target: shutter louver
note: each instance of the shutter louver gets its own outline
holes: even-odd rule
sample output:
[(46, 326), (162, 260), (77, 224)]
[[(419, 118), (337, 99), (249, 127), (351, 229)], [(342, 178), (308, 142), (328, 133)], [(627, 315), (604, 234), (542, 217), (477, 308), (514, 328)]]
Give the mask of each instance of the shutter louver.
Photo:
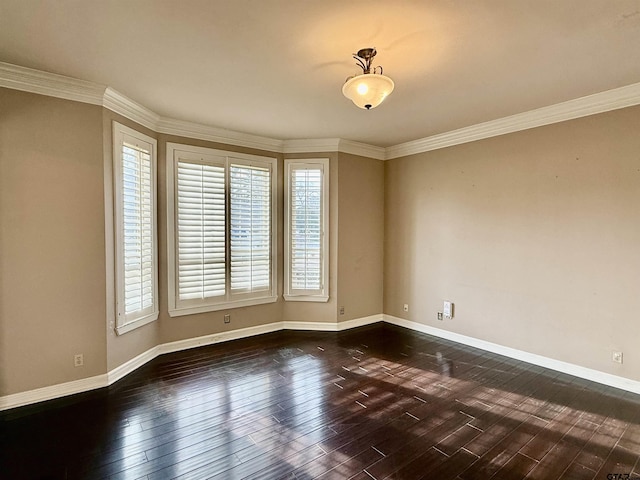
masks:
[(269, 168), (237, 164), (231, 164), (229, 173), (230, 193), (230, 271), (231, 289), (232, 293), (249, 293), (270, 290), (271, 254), (271, 172)]
[(292, 290), (317, 291), (322, 289), (323, 240), (322, 211), (322, 194), (323, 190), (322, 179), (322, 171), (318, 168), (293, 168), (291, 173), (290, 186), (290, 280)]
[(152, 176), (152, 160), (149, 152), (127, 144), (122, 145), (122, 206), (123, 210), (122, 223), (124, 244), (123, 248), (124, 270), (124, 311), (125, 315), (152, 310), (154, 306), (154, 264), (155, 260), (154, 249), (154, 218)]
[(180, 301), (194, 301), (223, 296), (226, 292), (225, 277), (226, 273), (225, 246), (226, 242), (225, 221), (225, 174), (224, 167), (180, 160), (177, 167), (177, 281), (177, 294)]

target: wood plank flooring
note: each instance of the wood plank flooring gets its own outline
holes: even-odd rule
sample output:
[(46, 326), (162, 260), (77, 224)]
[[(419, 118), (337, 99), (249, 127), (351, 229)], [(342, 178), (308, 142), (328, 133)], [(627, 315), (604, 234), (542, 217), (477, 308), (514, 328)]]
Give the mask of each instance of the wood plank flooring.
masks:
[(640, 478), (640, 396), (386, 324), (377, 325), (339, 333), (315, 332), (280, 332), (162, 356), (106, 389), (2, 413), (0, 442), (0, 478), (7, 479), (306, 479), (436, 479), (475, 480), (498, 479), (585, 479)]

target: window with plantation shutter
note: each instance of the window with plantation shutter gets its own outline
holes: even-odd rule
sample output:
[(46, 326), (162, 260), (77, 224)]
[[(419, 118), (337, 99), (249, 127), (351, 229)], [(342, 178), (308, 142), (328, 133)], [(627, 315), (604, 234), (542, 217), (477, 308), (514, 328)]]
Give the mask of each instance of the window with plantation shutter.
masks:
[(118, 123), (114, 122), (113, 132), (114, 144), (114, 167), (116, 242), (116, 287), (117, 308), (116, 331), (120, 334), (152, 321), (158, 317), (157, 263), (156, 198), (156, 140)]
[(277, 300), (275, 290), (275, 229), (274, 182), (275, 160), (270, 158), (239, 154), (181, 144), (167, 143), (168, 226), (169, 290), (169, 314), (176, 316), (270, 302)]
[(178, 299), (181, 304), (201, 304), (214, 297), (223, 297), (226, 293), (225, 274), (226, 270), (225, 247), (226, 242), (225, 223), (225, 175), (224, 166), (213, 161), (208, 164), (185, 158), (177, 162), (177, 265)]
[(247, 293), (269, 291), (271, 283), (270, 273), (271, 267), (271, 173), (269, 167), (242, 164), (233, 162), (230, 166), (230, 256), (231, 264), (230, 279), (232, 292), (240, 292)]
[(308, 160), (285, 160), (286, 179), (285, 202), (285, 299), (300, 301), (328, 301), (328, 293), (328, 191), (329, 159), (310, 159)]

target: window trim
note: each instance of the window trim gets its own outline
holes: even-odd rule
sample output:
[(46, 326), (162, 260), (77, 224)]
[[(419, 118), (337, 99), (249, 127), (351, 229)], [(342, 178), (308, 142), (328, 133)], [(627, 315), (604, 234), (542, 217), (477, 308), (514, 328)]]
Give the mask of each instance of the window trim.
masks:
[[(168, 284), (168, 313), (172, 317), (271, 303), (278, 301), (277, 288), (278, 281), (277, 268), (278, 264), (277, 251), (277, 229), (278, 225), (277, 208), (277, 158), (246, 154), (176, 143), (166, 142), (167, 207), (167, 262)], [(176, 177), (179, 153), (183, 153), (185, 157), (198, 158), (204, 163), (206, 158), (212, 159), (216, 157), (224, 161), (225, 173), (225, 188), (227, 255), (227, 261), (229, 261), (230, 204), (229, 187), (229, 167), (236, 160), (239, 164), (250, 165), (269, 166), (271, 173), (270, 177), (271, 189), (270, 195), (271, 209), (271, 246), (270, 287), (261, 295), (256, 295), (248, 297), (246, 293), (240, 293), (233, 295), (230, 290), (229, 267), (226, 275), (229, 288), (225, 295), (224, 300), (207, 302), (196, 305), (180, 305), (177, 289), (177, 225), (176, 216), (177, 212)]]
[[(313, 158), (309, 159), (284, 159), (285, 174), (284, 207), (284, 238), (284, 252), (285, 256), (284, 263), (285, 273), (283, 298), (288, 301), (313, 302), (327, 302), (329, 298), (329, 197), (330, 162), (329, 158)], [(321, 279), (322, 287), (318, 294), (298, 293), (292, 290), (291, 281), (291, 197), (290, 193), (292, 172), (295, 167), (307, 166), (320, 165), (322, 172), (322, 197), (321, 201), (322, 209), (322, 246)]]
[[(115, 330), (118, 335), (126, 333), (156, 320), (159, 315), (158, 258), (157, 201), (157, 140), (113, 120), (112, 130), (113, 140), (114, 213), (115, 255), (115, 281), (116, 289)], [(148, 147), (151, 160), (151, 188), (153, 253), (153, 303), (150, 310), (138, 316), (126, 315), (124, 309), (125, 296), (124, 289), (124, 247), (123, 212), (124, 208), (122, 199), (123, 163), (123, 146), (127, 137)]]

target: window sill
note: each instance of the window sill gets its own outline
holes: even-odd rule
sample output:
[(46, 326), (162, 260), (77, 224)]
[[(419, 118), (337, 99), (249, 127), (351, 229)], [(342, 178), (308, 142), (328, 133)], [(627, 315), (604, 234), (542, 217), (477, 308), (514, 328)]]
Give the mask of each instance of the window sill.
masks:
[(146, 316), (123, 325), (119, 325), (115, 328), (117, 335), (121, 335), (150, 323), (156, 320), (159, 316), (159, 312), (155, 312)]
[(287, 301), (310, 302), (326, 303), (329, 299), (329, 295), (313, 295), (315, 296), (307, 295), (291, 295), (285, 294), (283, 298)]
[(169, 317), (175, 317), (201, 313), (210, 312), (257, 305), (272, 303), (276, 302), (278, 300), (278, 296), (267, 296), (269, 297), (264, 297), (242, 300), (226, 302), (222, 303), (190, 307), (186, 307), (169, 309)]

